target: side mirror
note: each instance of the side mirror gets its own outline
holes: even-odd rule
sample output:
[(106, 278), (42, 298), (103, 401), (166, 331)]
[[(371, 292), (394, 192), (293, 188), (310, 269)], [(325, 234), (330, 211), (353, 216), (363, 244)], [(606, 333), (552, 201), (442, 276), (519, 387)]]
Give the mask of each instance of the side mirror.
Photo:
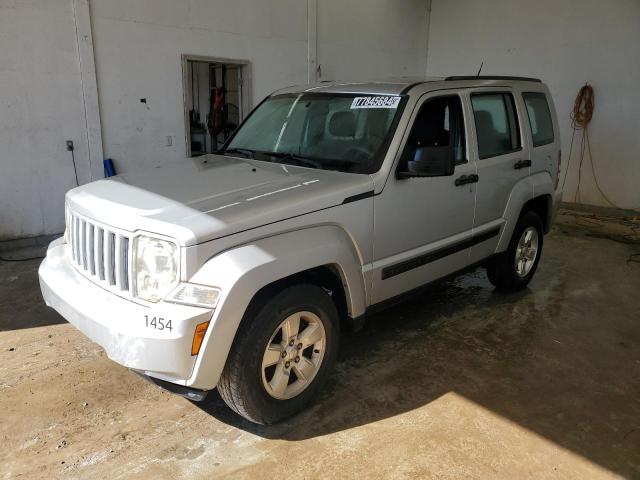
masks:
[(449, 176), (453, 175), (455, 168), (455, 163), (452, 149), (448, 147), (417, 147), (414, 154), (413, 159), (407, 162), (408, 167), (407, 171), (398, 171), (398, 178), (402, 179), (420, 177), (428, 177)]

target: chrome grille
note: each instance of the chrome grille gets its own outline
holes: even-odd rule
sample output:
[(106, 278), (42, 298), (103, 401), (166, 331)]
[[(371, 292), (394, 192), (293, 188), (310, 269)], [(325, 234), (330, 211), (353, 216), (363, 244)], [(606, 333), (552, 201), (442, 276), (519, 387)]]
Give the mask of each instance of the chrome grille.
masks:
[(76, 269), (94, 282), (110, 290), (120, 294), (132, 294), (131, 277), (131, 234), (99, 223), (67, 210), (66, 217), (67, 235), (69, 246), (69, 254)]

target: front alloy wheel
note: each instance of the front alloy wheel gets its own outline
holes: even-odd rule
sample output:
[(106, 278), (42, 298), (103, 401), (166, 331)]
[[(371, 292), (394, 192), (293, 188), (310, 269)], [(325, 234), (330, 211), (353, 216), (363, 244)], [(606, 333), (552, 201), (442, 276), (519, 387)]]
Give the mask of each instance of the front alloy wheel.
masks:
[(288, 287), (274, 295), (265, 294), (254, 300), (248, 309), (239, 328), (217, 388), (221, 396), (230, 408), (245, 418), (255, 423), (264, 424), (274, 423), (301, 411), (318, 392), (328, 377), (336, 359), (339, 339), (338, 328), (338, 313), (331, 297), (322, 287), (310, 284), (299, 284)]
[(326, 334), (321, 320), (316, 314), (306, 311), (301, 311), (293, 314), (286, 318), (278, 327), (271, 337), (263, 356), (262, 365), (262, 383), (264, 388), (272, 397), (282, 400), (293, 398), (299, 394), (310, 385), (318, 372), (323, 360), (325, 349)]

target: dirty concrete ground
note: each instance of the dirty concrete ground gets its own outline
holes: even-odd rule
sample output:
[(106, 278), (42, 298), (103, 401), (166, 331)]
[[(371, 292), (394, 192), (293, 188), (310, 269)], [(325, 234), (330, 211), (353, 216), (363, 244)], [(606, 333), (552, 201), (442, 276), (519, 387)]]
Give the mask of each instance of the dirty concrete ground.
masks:
[(231, 414), (215, 394), (201, 406), (164, 392), (106, 358), (103, 351), (41, 303), (37, 283), (37, 261), (0, 264), (0, 478), (8, 478), (336, 478), (576, 478), (640, 478), (640, 264), (633, 261), (640, 246), (591, 236), (583, 231), (558, 226), (545, 240), (544, 255), (537, 275), (528, 290), (512, 295), (495, 294), (481, 270), (430, 287), (412, 300), (375, 315), (359, 335), (343, 339), (340, 359), (328, 389), (310, 410), (277, 427), (254, 427)]

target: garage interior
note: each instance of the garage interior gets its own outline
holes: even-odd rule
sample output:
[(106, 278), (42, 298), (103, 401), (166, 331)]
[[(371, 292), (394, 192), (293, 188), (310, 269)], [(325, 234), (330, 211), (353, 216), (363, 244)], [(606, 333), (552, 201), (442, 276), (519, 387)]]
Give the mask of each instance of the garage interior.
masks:
[(230, 136), (240, 123), (243, 117), (241, 97), (242, 75), (243, 64), (239, 63), (226, 63), (210, 59), (193, 59), (186, 57), (183, 64), (186, 71), (186, 83), (183, 87), (185, 94), (185, 110), (187, 114), (186, 130), (188, 140), (187, 144), (188, 148), (187, 156), (194, 157), (216, 152)]
[[(1, 464), (4, 478), (272, 478), (278, 474), (306, 478), (576, 478), (640, 478), (640, 238), (640, 101), (636, 92), (640, 79), (640, 3), (632, 1), (428, 0), (385, 1), (273, 0), (160, 2), (97, 0), (0, 1), (0, 34), (6, 47), (0, 55), (0, 412)], [(105, 352), (43, 303), (36, 273), (47, 244), (64, 231), (64, 195), (70, 188), (104, 178), (103, 159), (111, 159), (117, 173), (149, 169), (218, 150), (236, 127), (266, 95), (285, 86), (326, 81), (477, 74), (539, 77), (551, 88), (562, 137), (563, 204), (551, 233), (545, 237), (545, 252), (534, 280), (525, 291), (507, 295), (494, 292), (483, 268), (431, 285), (406, 301), (369, 317), (362, 332), (343, 335), (337, 367), (320, 399), (304, 413), (273, 427), (258, 427), (234, 416), (215, 393), (201, 405), (163, 391), (105, 357)], [(592, 87), (593, 107), (587, 114), (574, 106), (585, 85)]]

